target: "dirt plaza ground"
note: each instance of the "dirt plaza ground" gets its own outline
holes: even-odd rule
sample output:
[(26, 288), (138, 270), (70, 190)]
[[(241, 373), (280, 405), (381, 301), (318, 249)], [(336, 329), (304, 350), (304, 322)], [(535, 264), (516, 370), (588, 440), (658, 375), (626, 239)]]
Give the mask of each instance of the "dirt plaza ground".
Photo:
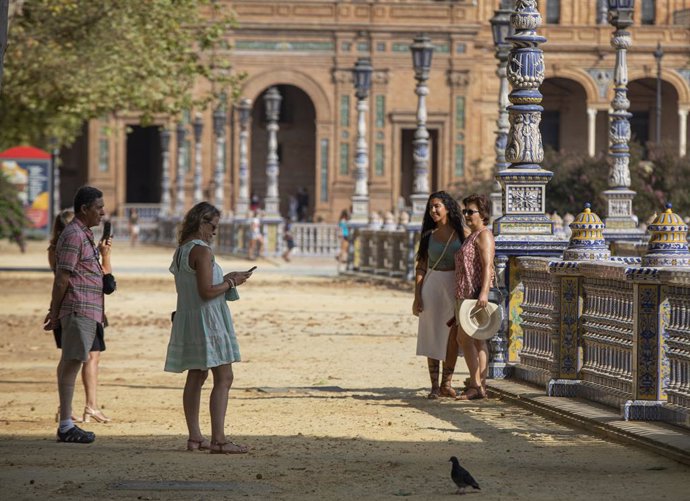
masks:
[[(298, 260), (289, 264), (261, 261), (253, 279), (240, 289), (241, 300), (231, 305), (244, 362), (235, 365), (235, 381), (230, 400), (227, 429), (233, 440), (251, 447), (250, 454), (227, 456), (185, 452), (186, 428), (180, 403), (184, 376), (162, 371), (175, 297), (174, 284), (167, 269), (173, 251), (154, 247), (131, 248), (118, 241), (112, 255), (119, 289), (105, 301), (111, 325), (106, 329), (107, 351), (102, 355), (99, 400), (112, 423), (83, 425), (97, 434), (97, 441), (89, 446), (56, 443), (54, 417), (57, 404), (55, 369), (58, 357), (52, 337), (40, 328), (49, 300), (52, 277), (46, 268), (45, 242), (32, 242), (26, 255), (4, 242), (0, 244), (0, 267), (28, 269), (0, 272), (0, 489), (2, 499), (263, 499), (452, 499), (456, 490), (449, 477), (449, 456), (457, 455), (483, 488), (470, 499), (590, 499), (687, 499), (690, 468), (650, 452), (605, 441), (497, 399), (469, 402), (427, 401), (426, 361), (415, 356), (416, 319), (410, 315), (411, 291), (335, 276), (335, 262)], [(247, 261), (218, 259), (226, 271), (249, 268)], [(84, 396), (78, 383), (74, 409), (83, 408)], [(211, 429), (205, 405), (202, 409), (202, 429)], [(210, 380), (202, 398), (208, 401)]]

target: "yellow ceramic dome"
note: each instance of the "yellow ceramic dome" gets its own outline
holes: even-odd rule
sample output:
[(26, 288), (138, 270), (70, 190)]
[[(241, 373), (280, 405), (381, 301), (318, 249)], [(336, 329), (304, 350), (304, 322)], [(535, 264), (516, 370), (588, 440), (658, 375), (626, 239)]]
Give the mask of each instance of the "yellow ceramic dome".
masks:
[(659, 215), (647, 229), (650, 235), (647, 252), (642, 258), (642, 266), (690, 266), (690, 254), (688, 250), (687, 236), (688, 226), (678, 214), (673, 213), (671, 203), (667, 203), (665, 211)]
[(591, 260), (605, 260), (609, 259), (611, 255), (604, 238), (603, 233), (605, 225), (597, 214), (592, 212), (590, 203), (586, 203), (583, 210), (573, 221), (569, 226), (572, 231), (568, 247), (564, 252), (563, 259), (568, 261)]

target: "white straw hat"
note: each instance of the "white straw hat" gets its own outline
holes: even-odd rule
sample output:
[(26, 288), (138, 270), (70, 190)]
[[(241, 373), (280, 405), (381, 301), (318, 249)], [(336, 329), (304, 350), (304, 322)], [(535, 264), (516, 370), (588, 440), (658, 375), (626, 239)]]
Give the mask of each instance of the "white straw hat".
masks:
[(497, 304), (489, 302), (485, 308), (481, 308), (477, 306), (477, 300), (472, 299), (461, 301), (456, 312), (456, 318), (461, 328), (466, 334), (474, 339), (483, 340), (489, 339), (495, 335), (500, 327), (502, 319), (501, 310)]

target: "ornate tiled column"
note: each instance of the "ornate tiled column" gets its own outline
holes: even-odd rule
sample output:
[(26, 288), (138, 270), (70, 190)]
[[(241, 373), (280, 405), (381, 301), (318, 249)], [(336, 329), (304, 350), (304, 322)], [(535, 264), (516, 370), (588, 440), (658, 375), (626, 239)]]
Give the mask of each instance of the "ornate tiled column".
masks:
[(225, 167), (224, 163), (225, 157), (226, 131), (226, 117), (225, 108), (222, 100), (213, 112), (213, 124), (215, 137), (216, 153), (215, 157), (214, 180), (214, 204), (222, 213), (224, 206), (224, 181)]
[(201, 116), (197, 115), (193, 124), (194, 140), (194, 166), (193, 189), (193, 203), (196, 204), (202, 201), (203, 197), (202, 192), (202, 150), (201, 141), (203, 129), (203, 122)]
[(609, 176), (608, 181), (609, 189), (602, 193), (607, 202), (605, 237), (607, 241), (642, 241), (645, 233), (638, 229), (632, 205), (635, 192), (630, 190), (629, 147), (628, 143), (631, 136), (629, 118), (633, 115), (628, 111), (630, 104), (627, 95), (628, 72), (627, 63), (627, 51), (632, 45), (631, 33), (625, 30), (633, 24), (634, 0), (609, 0), (608, 22), (615, 28), (610, 44), (616, 51), (616, 59), (614, 75), (614, 84), (615, 94), (611, 104), (613, 110), (610, 114), (609, 139)]
[[(553, 224), (545, 214), (545, 188), (553, 174), (541, 168), (539, 163), (543, 161), (543, 148), (539, 125), (543, 109), (540, 105), (542, 98), (539, 88), (544, 78), (544, 64), (543, 53), (539, 46), (547, 40), (535, 32), (542, 22), (534, 0), (517, 0), (511, 20), (515, 33), (506, 39), (514, 45), (508, 57), (507, 76), (512, 88), (508, 98), (511, 104), (508, 108), (510, 126), (505, 156), (510, 166), (496, 175), (502, 189), (503, 216), (494, 221), (493, 229), (495, 237), (497, 262), (508, 258), (506, 289), (512, 294), (520, 288), (515, 256), (560, 256), (567, 242), (555, 234)], [(507, 328), (498, 333), (507, 344), (512, 357), (508, 332), (519, 335), (520, 325), (514, 309), (510, 308)], [(496, 354), (492, 353), (489, 365), (489, 377), (503, 377), (509, 369), (497, 361)]]
[(429, 134), (426, 126), (427, 116), (426, 96), (430, 93), (427, 84), (433, 53), (433, 46), (429, 37), (425, 33), (417, 36), (410, 48), (413, 56), (413, 64), (417, 83), (415, 92), (418, 97), (417, 106), (417, 126), (413, 142), (413, 152), (414, 172), (413, 189), (411, 197), (412, 205), (411, 225), (421, 228), (426, 208), (426, 204), (429, 194)]
[(357, 135), (354, 167), (355, 181), (355, 189), (352, 198), (352, 212), (350, 226), (365, 226), (368, 222), (369, 214), (368, 169), (369, 162), (366, 135), (366, 113), (368, 109), (368, 97), (371, 81), (372, 68), (369, 60), (361, 57), (356, 63), (353, 73), (357, 102)]
[(687, 268), (690, 264), (687, 240), (688, 227), (679, 216), (672, 212), (671, 204), (667, 204), (666, 211), (658, 216), (648, 228), (650, 235), (647, 253), (642, 257), (642, 268), (629, 271), (629, 276), (634, 288), (633, 374), (632, 399), (624, 404), (623, 413), (625, 420), (658, 420), (663, 418), (663, 405), (667, 399), (667, 390), (670, 378), (669, 356), (667, 342), (668, 336), (667, 329), (670, 319), (670, 312), (668, 287), (662, 284), (659, 274), (661, 267), (680, 267)]
[[(502, 172), (510, 165), (506, 160), (505, 153), (510, 125), (507, 108), (509, 102), (508, 91), (507, 66), (511, 45), (506, 39), (513, 34), (509, 16), (512, 12), (513, 0), (502, 0), (499, 9), (495, 11), (491, 21), (495, 50), (495, 56), (498, 61), (496, 74), (499, 79), (498, 110), (496, 137), (494, 147), (496, 156), (494, 166), (495, 174)], [(495, 180), (491, 196), (491, 221), (495, 220), (503, 215), (502, 192), (500, 183)]]
[(550, 264), (550, 269), (554, 291), (554, 329), (552, 342), (554, 362), (551, 373), (552, 377), (548, 384), (547, 391), (548, 396), (573, 397), (577, 395), (577, 388), (580, 383), (580, 369), (582, 365), (581, 351), (582, 347), (581, 328), (581, 318), (584, 308), (584, 291), (579, 267), (581, 262), (586, 261), (600, 262), (609, 260), (611, 255), (603, 236), (604, 224), (596, 214), (591, 212), (590, 204), (586, 203), (583, 212), (578, 215), (570, 226), (572, 232), (568, 247), (564, 252), (563, 261), (555, 261)]
[(266, 173), (267, 189), (264, 201), (265, 217), (268, 219), (280, 219), (278, 180), (279, 172), (279, 161), (277, 151), (278, 147), (277, 140), (277, 135), (279, 128), (278, 122), (280, 114), (280, 106), (283, 98), (276, 87), (271, 87), (264, 95), (264, 99), (266, 107), (266, 116), (267, 122), (266, 129), (268, 133), (268, 146), (266, 166)]
[(161, 185), (161, 194), (160, 211), (159, 213), (161, 217), (166, 217), (170, 215), (171, 204), (170, 187), (170, 174), (169, 170), (170, 166), (170, 154), (169, 150), (170, 138), (171, 132), (165, 127), (160, 130), (160, 141), (162, 160)]
[(249, 186), (248, 152), (249, 144), (249, 123), (252, 105), (252, 101), (247, 98), (242, 98), (237, 106), (239, 117), (240, 130), (239, 135), (239, 180), (238, 195), (235, 206), (235, 217), (239, 219), (245, 219), (248, 214), (250, 201)]
[(187, 132), (183, 123), (179, 122), (176, 129), (177, 149), (177, 173), (175, 182), (176, 186), (175, 215), (180, 217), (184, 215), (185, 207), (185, 180), (186, 158), (187, 152), (185, 146), (185, 141)]

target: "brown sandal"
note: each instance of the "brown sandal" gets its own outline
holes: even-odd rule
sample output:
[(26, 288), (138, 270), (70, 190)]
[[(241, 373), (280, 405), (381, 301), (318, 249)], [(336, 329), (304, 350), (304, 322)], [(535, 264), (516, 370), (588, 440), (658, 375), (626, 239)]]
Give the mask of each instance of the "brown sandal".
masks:
[(449, 386), (444, 386), (440, 388), (439, 396), (442, 397), (452, 398), (456, 398), (457, 394), (455, 390), (451, 387), (453, 386), (447, 385)]
[(248, 447), (236, 444), (232, 442), (228, 442), (222, 443), (210, 442), (210, 454), (244, 454), (249, 452)]
[(427, 395), (427, 399), (433, 400), (438, 399), (441, 395), (441, 391), (439, 387), (432, 387), (431, 392)]
[(187, 451), (203, 451), (210, 450), (211, 446), (210, 442), (206, 439), (199, 440), (195, 440), (189, 439), (187, 442)]
[(468, 400), (466, 401), (472, 400), (481, 399), (485, 398), (485, 394), (481, 388), (473, 387), (468, 387), (466, 391), (456, 398), (456, 400)]

